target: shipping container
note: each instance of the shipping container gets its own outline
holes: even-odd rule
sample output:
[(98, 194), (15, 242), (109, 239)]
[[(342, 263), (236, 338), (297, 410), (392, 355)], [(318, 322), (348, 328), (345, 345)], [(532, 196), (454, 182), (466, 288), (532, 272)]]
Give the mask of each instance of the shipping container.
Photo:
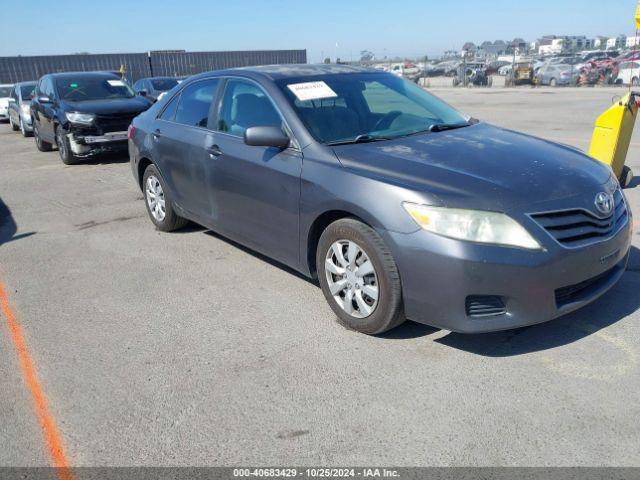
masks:
[(150, 52), (149, 57), (153, 76), (188, 76), (203, 72), (228, 68), (262, 65), (285, 64), (295, 64), (306, 63), (306, 50), (278, 50), (272, 51), (265, 50), (261, 51), (230, 51), (208, 52)]
[(154, 51), (146, 53), (100, 54), (0, 57), (0, 83), (12, 83), (39, 79), (43, 74), (76, 71), (118, 71), (123, 64), (126, 70), (126, 78), (132, 83), (143, 77), (156, 76), (188, 76), (206, 71), (237, 67), (277, 64), (306, 63), (306, 50), (264, 50), (261, 51), (195, 52), (175, 51)]
[(45, 74), (52, 73), (80, 71), (118, 71), (123, 64), (126, 69), (126, 76), (129, 80), (133, 81), (150, 75), (148, 53), (126, 53), (124, 54), (84, 54), (70, 55), (36, 56), (0, 57), (0, 83), (13, 83), (24, 81), (36, 80)]

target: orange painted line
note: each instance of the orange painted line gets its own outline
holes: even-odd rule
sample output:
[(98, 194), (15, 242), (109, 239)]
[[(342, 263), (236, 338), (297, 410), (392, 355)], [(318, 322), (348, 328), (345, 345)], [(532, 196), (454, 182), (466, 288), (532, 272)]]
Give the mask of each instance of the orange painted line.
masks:
[(55, 420), (49, 411), (45, 395), (37, 379), (35, 367), (29, 353), (17, 319), (10, 305), (8, 296), (3, 283), (0, 278), (0, 307), (6, 319), (13, 343), (16, 349), (23, 376), (33, 401), (38, 421), (42, 429), (44, 438), (53, 464), (60, 480), (73, 480), (74, 478), (65, 455), (62, 439), (57, 429)]

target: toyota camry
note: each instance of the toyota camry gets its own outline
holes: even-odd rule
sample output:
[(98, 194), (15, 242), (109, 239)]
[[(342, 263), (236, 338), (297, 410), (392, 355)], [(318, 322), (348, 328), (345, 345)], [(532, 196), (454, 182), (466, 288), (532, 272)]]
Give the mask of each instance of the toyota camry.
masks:
[(172, 231), (194, 221), (318, 280), (325, 298), (343, 326), (372, 335), (391, 329), (407, 319), (454, 331), (473, 333), (515, 328), (549, 320), (589, 304), (618, 282), (626, 267), (631, 237), (631, 212), (612, 170), (575, 149), (479, 121), (461, 113), (418, 86), (389, 73), (347, 66), (282, 65), (210, 72), (189, 78), (136, 118), (129, 129), (129, 150), (133, 175), (142, 190), (150, 219), (159, 230)]

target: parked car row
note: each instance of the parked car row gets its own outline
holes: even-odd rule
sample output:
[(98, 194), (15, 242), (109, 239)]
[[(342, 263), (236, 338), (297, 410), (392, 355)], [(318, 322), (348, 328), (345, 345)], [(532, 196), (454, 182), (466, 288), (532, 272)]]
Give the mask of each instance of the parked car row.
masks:
[(195, 221), (318, 281), (329, 306), (344, 326), (368, 334), (383, 333), (408, 319), (449, 330), (473, 333), (515, 328), (546, 321), (582, 307), (605, 293), (621, 278), (629, 257), (632, 217), (623, 193), (610, 168), (573, 148), (495, 127), (464, 115), (413, 83), (388, 72), (338, 65), (285, 65), (226, 70), (196, 75), (175, 86), (154, 104), (110, 72), (47, 74), (36, 84), (30, 107), (37, 147), (46, 151), (56, 144), (65, 163), (127, 145), (133, 177), (141, 190), (149, 217), (156, 229), (169, 232)]
[(139, 79), (132, 88), (117, 72), (72, 72), (45, 75), (36, 82), (21, 82), (14, 85), (0, 86), (0, 118), (7, 118), (14, 132), (20, 130), (24, 137), (34, 135), (37, 149), (46, 152), (56, 147), (63, 163), (69, 164), (106, 153), (127, 152), (127, 129), (134, 117), (147, 109), (165, 93), (176, 86), (183, 79), (170, 77), (158, 77)]

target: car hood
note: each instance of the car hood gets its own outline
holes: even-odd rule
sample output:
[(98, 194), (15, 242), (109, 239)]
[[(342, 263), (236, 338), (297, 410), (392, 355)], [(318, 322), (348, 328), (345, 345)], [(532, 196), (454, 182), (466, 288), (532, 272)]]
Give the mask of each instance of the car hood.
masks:
[(427, 133), (386, 141), (332, 147), (343, 166), (356, 172), (407, 188), (422, 192), (434, 203), (454, 207), (506, 211), (517, 206), (529, 205), (598, 191), (611, 177), (611, 169), (573, 148), (486, 124), (480, 123), (465, 128), (434, 133)]
[(7, 107), (9, 102), (9, 99), (4, 97), (2, 98), (0, 98), (0, 106), (5, 107)]
[(115, 114), (140, 113), (146, 110), (151, 106), (151, 102), (140, 97), (135, 97), (128, 99), (114, 99), (92, 100), (76, 102), (68, 101), (64, 101), (66, 111), (72, 111), (86, 113), (92, 113), (101, 115), (106, 114)]

